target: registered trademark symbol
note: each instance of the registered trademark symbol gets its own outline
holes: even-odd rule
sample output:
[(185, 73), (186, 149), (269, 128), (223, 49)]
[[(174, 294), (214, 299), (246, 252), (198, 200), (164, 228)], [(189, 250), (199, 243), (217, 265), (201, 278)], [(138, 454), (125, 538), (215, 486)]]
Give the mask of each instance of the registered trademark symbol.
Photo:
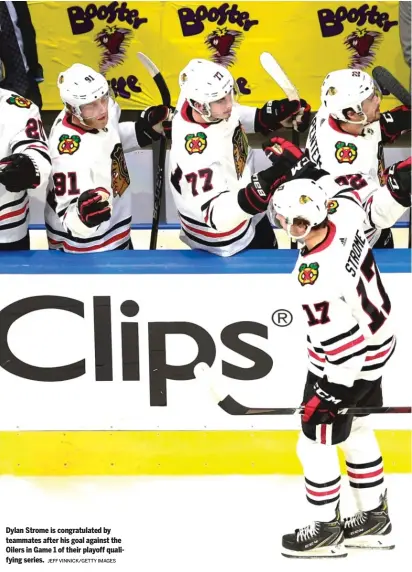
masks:
[(275, 326), (281, 327), (285, 327), (290, 325), (293, 321), (293, 317), (292, 313), (288, 310), (284, 309), (279, 309), (274, 312), (272, 316), (272, 320)]

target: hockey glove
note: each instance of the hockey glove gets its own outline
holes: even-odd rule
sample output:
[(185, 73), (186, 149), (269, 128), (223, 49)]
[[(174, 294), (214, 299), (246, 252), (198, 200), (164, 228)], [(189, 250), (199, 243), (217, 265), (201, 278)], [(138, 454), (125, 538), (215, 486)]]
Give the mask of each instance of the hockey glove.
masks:
[(332, 394), (330, 386), (336, 385), (328, 383), (326, 377), (324, 377), (311, 388), (308, 395), (306, 395), (306, 399), (301, 405), (304, 409), (302, 419), (303, 422), (310, 425), (329, 424), (334, 422), (339, 409), (343, 407), (341, 399)]
[(159, 140), (164, 134), (169, 140), (171, 137), (171, 120), (174, 109), (163, 105), (149, 107), (142, 111), (139, 118), (135, 124), (136, 136), (140, 147), (144, 147), (150, 145), (154, 141)]
[(268, 206), (270, 200), (274, 192), (279, 185), (282, 174), (281, 168), (275, 167), (271, 167), (252, 175), (250, 183), (244, 188), (239, 191), (238, 196), (238, 204), (246, 213), (253, 215), (260, 213), (265, 212)]
[(380, 124), (383, 143), (392, 143), (403, 133), (411, 130), (411, 108), (403, 105), (381, 114), (380, 119)]
[(90, 228), (96, 227), (102, 223), (109, 220), (111, 217), (111, 208), (107, 199), (109, 198), (109, 193), (106, 189), (99, 187), (99, 188), (86, 191), (79, 196), (77, 204), (77, 211), (81, 222)]
[(282, 178), (278, 181), (277, 186), (288, 181), (298, 178), (305, 178), (317, 180), (329, 173), (322, 169), (318, 169), (314, 163), (302, 152), (300, 148), (284, 138), (278, 137), (274, 137), (262, 144), (262, 149), (268, 158), (272, 163), (282, 174)]
[(400, 204), (405, 207), (411, 207), (411, 156), (407, 159), (394, 164), (384, 171), (384, 176), (386, 179), (386, 185), (393, 198)]
[(257, 109), (255, 117), (255, 123), (254, 127), (255, 131), (265, 134), (278, 129), (283, 126), (291, 128), (294, 125), (297, 131), (305, 131), (308, 127), (310, 120), (310, 112), (311, 108), (305, 100), (295, 100), (284, 99), (280, 100), (272, 100), (267, 102), (264, 107)]
[(21, 153), (13, 154), (0, 160), (0, 183), (4, 185), (9, 192), (20, 192), (29, 189), (35, 189), (40, 183), (40, 175), (34, 163), (29, 156)]

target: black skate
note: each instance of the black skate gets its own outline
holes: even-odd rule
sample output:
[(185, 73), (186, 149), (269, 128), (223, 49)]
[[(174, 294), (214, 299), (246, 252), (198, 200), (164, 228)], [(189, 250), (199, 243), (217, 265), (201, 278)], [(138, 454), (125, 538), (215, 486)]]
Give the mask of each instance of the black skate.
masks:
[(282, 539), (282, 555), (291, 558), (302, 558), (347, 557), (347, 552), (343, 543), (344, 537), (338, 504), (336, 510), (335, 519), (329, 522), (315, 522), (310, 525), (300, 529), (296, 529), (294, 533), (290, 534), (284, 535)]
[(380, 549), (392, 549), (395, 547), (392, 536), (392, 525), (388, 514), (387, 495), (386, 490), (384, 495), (380, 497), (380, 505), (375, 509), (368, 511), (361, 511), (352, 517), (344, 519), (344, 543), (346, 547), (355, 548)]

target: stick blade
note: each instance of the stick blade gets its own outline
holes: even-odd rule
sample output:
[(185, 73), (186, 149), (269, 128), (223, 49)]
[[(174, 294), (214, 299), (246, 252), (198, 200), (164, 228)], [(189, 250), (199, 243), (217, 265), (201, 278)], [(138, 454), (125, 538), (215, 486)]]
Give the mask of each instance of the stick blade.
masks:
[(279, 86), (285, 93), (290, 100), (299, 100), (299, 96), (298, 91), (287, 76), (275, 58), (271, 54), (267, 52), (263, 52), (260, 56), (260, 62), (262, 66), (265, 70), (275, 81)]
[(155, 64), (150, 60), (150, 58), (143, 53), (138, 51), (137, 56), (138, 58), (150, 74), (152, 78), (156, 76), (159, 72), (159, 70)]

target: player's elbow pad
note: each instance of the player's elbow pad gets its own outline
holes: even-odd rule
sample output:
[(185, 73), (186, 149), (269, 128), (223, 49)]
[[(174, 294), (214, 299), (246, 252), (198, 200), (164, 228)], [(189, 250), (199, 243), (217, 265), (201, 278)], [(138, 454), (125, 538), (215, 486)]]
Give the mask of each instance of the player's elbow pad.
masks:
[(220, 196), (211, 202), (210, 210), (209, 224), (216, 230), (222, 232), (229, 231), (231, 230), (244, 221), (252, 217), (239, 206), (237, 198), (237, 193), (233, 192), (224, 192)]

